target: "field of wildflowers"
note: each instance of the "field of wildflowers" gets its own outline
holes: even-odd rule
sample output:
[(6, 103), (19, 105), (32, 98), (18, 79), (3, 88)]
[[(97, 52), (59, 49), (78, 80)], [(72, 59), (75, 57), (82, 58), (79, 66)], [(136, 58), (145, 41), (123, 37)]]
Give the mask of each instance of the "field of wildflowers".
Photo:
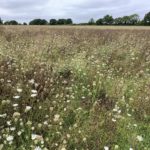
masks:
[(122, 29), (104, 28), (100, 30), (96, 28), (46, 27), (25, 27), (1, 26), (0, 29), (0, 150), (150, 150), (150, 29)]

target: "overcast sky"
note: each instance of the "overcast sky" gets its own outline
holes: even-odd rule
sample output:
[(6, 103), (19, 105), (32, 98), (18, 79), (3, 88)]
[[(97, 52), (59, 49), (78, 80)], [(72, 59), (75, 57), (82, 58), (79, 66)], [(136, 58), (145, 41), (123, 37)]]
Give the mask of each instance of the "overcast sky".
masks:
[(143, 15), (149, 11), (150, 11), (150, 0), (0, 0), (0, 16), (3, 20), (7, 20), (14, 19), (21, 22), (25, 21), (27, 22), (35, 18), (42, 18), (47, 19), (54, 18), (58, 19), (59, 18), (72, 18), (74, 22), (87, 22), (90, 18), (94, 18), (97, 19), (102, 17), (107, 14), (113, 15), (114, 17), (133, 14), (134, 13), (138, 13), (142, 19)]

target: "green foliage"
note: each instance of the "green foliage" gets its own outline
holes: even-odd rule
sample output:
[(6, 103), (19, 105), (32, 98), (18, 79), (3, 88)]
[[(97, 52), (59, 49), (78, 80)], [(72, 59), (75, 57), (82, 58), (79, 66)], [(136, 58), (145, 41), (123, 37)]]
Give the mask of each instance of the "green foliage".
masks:
[(4, 22), (5, 25), (18, 25), (19, 23), (17, 21), (13, 20), (9, 21)]
[(69, 19), (66, 19), (66, 24), (70, 25), (74, 23), (73, 22), (71, 18), (67, 18)]
[(29, 25), (47, 25), (49, 23), (44, 19), (35, 19), (31, 21), (30, 20)]
[(24, 21), (23, 25), (27, 25), (26, 21), (25, 23)]
[(57, 25), (57, 20), (55, 19), (51, 19), (49, 22), (50, 25)]
[(113, 24), (113, 20), (114, 20), (112, 16), (108, 15), (106, 15), (105, 17), (104, 15), (103, 22), (105, 25), (109, 25)]
[(2, 19), (0, 17), (0, 25), (4, 24), (3, 23)]
[(98, 25), (103, 25), (104, 23), (102, 18), (101, 18), (97, 20), (96, 23)]
[(150, 12), (146, 14), (143, 21), (145, 25), (150, 25)]

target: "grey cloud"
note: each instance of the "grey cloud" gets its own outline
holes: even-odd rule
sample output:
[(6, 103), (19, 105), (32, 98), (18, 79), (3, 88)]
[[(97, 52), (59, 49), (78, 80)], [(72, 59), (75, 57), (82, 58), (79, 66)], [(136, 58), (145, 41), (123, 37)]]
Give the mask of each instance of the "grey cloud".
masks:
[(47, 19), (54, 18), (66, 18), (71, 17), (76, 22), (83, 22), (87, 21), (92, 17), (96, 19), (102, 17), (107, 14), (111, 14), (115, 17), (119, 16), (128, 15), (135, 13), (137, 13), (142, 17), (149, 11), (150, 1), (148, 0), (142, 0), (144, 1), (138, 0), (0, 0), (0, 17), (1, 17), (5, 20), (11, 19), (15, 19), (22, 22), (24, 21), (28, 21), (34, 18), (43, 18)]

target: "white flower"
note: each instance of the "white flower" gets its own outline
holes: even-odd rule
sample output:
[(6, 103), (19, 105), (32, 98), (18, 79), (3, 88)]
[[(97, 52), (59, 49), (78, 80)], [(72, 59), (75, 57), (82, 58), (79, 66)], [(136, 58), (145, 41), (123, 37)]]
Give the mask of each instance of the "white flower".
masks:
[(22, 91), (22, 89), (17, 89), (17, 92), (21, 93)]
[(13, 107), (17, 107), (19, 105), (17, 104), (13, 104)]
[(54, 107), (50, 107), (50, 111), (53, 111)]
[(66, 148), (64, 147), (62, 148), (60, 149), (62, 150), (66, 150)]
[(37, 93), (37, 90), (31, 90), (32, 93), (35, 94)]
[(37, 94), (31, 94), (32, 99), (33, 98), (37, 96)]
[(116, 119), (112, 118), (112, 121), (115, 122), (116, 122)]
[(57, 114), (55, 115), (54, 116), (54, 121), (57, 122), (59, 120), (60, 116), (61, 115)]
[(104, 145), (104, 150), (109, 150), (109, 147), (105, 146)]
[(115, 145), (115, 149), (119, 149), (119, 146), (117, 145)]
[(26, 112), (30, 111), (32, 107), (30, 106), (26, 106), (25, 111)]
[(19, 136), (23, 133), (20, 131), (18, 131), (17, 134)]
[(7, 125), (10, 126), (11, 126), (11, 121), (7, 121)]
[(36, 140), (43, 141), (43, 137), (41, 135), (33, 134), (32, 133), (31, 138), (32, 140)]
[(38, 146), (36, 147), (35, 148), (34, 150), (43, 150)]
[(11, 136), (9, 136), (5, 139), (9, 142), (13, 141), (14, 137), (10, 135)]
[(33, 79), (29, 80), (30, 85), (31, 84), (34, 84), (35, 80)]
[(7, 114), (6, 113), (4, 114), (0, 114), (0, 118), (6, 118)]
[(18, 94), (17, 96), (13, 96), (14, 99), (19, 99), (20, 97)]
[(11, 83), (11, 80), (7, 80), (7, 83)]
[(139, 142), (143, 141), (143, 137), (138, 135), (137, 137), (136, 137)]
[(85, 142), (87, 140), (84, 136), (83, 141)]
[(70, 138), (71, 137), (70, 134), (65, 135), (68, 137), (66, 138)]
[(21, 114), (18, 112), (14, 112), (13, 117), (14, 118), (19, 118)]
[(17, 129), (15, 127), (11, 127), (10, 130), (11, 131), (15, 131)]
[(129, 150), (133, 150), (133, 148), (129, 148)]
[(131, 117), (131, 114), (128, 113), (127, 115), (130, 117)]

